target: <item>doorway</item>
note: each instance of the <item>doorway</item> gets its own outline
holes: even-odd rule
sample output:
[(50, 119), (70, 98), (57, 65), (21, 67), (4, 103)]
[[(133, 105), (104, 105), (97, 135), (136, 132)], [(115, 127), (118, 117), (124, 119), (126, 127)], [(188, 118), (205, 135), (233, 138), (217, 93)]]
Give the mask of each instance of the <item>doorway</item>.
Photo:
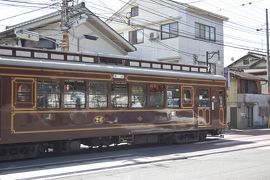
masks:
[(253, 128), (253, 106), (247, 106), (247, 116), (248, 124), (248, 128)]
[(237, 107), (230, 107), (230, 128), (237, 129)]

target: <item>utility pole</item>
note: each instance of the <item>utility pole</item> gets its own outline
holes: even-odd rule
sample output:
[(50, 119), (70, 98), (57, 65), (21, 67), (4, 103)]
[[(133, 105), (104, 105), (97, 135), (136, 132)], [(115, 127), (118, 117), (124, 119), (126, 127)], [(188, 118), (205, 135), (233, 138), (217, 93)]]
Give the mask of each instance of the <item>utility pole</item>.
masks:
[[(270, 66), (269, 50), (269, 31), (268, 16), (268, 9), (266, 9), (266, 32), (267, 48), (267, 78), (268, 82), (267, 80), (268, 88), (268, 97), (270, 93), (270, 68), (269, 70)], [(268, 107), (268, 128), (270, 128), (270, 107)]]
[(268, 94), (270, 94), (270, 75), (269, 71), (270, 73), (269, 67), (270, 69), (270, 65), (269, 50), (269, 31), (268, 16), (268, 9), (266, 9), (266, 32), (267, 48), (267, 69), (268, 85)]
[(62, 51), (69, 51), (69, 42), (68, 31), (69, 29), (67, 25), (69, 19), (68, 16), (68, 0), (62, 0), (61, 13), (61, 30), (63, 34), (62, 41)]

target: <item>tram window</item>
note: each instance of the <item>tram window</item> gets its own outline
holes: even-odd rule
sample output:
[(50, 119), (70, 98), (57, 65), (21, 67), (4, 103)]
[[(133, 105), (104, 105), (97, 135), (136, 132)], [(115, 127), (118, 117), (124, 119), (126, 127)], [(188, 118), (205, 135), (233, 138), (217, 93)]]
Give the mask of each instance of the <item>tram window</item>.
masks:
[(30, 102), (31, 104), (32, 100), (33, 92), (32, 93), (33, 87), (33, 86), (32, 82), (18, 82), (16, 83), (17, 87), (17, 91), (16, 100), (18, 102), (22, 102), (26, 103)]
[(146, 103), (146, 102), (145, 85), (141, 84), (135, 84), (131, 85), (131, 107), (134, 108), (141, 108), (145, 107)]
[(160, 108), (164, 107), (164, 85), (154, 84), (150, 84), (149, 87), (149, 106), (152, 107), (156, 108)]
[(200, 89), (199, 92), (199, 106), (202, 107), (209, 107), (209, 90), (207, 89)]
[(107, 82), (90, 82), (89, 87), (89, 108), (107, 108), (107, 102), (108, 96), (107, 98), (108, 91)]
[(167, 88), (167, 106), (170, 108), (179, 108), (180, 104), (180, 90), (178, 85), (168, 85)]
[(127, 108), (128, 106), (128, 96), (127, 85), (125, 84), (112, 84), (111, 89), (111, 104), (113, 108)]
[(188, 87), (183, 87), (182, 92), (182, 105), (184, 106), (188, 106), (188, 107), (192, 106), (193, 102), (193, 93), (192, 88)]
[(59, 81), (43, 81), (39, 80), (37, 84), (37, 107), (40, 108), (59, 108), (60, 106), (60, 85)]
[(224, 95), (223, 91), (219, 91), (219, 105), (222, 109), (224, 106), (224, 102), (223, 97), (224, 99)]
[(64, 83), (64, 108), (74, 108), (78, 109), (85, 108), (85, 83), (84, 81), (74, 80), (66, 80)]

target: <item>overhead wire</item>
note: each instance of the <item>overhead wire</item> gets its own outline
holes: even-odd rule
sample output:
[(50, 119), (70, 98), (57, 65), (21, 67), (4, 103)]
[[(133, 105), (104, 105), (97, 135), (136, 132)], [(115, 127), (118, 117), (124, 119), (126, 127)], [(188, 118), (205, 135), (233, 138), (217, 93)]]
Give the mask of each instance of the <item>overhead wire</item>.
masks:
[[(160, 13), (156, 13), (145, 9), (142, 10), (146, 11), (145, 10), (150, 13), (157, 15), (164, 18), (164, 15), (163, 17)], [(118, 0), (122, 2), (124, 1), (120, 0)], [(168, 17), (165, 17), (166, 18), (168, 19)], [(193, 28), (195, 27), (193, 26), (192, 26)], [(212, 41), (211, 43), (213, 43)], [(131, 5), (131, 4), (130, 3), (130, 5)], [(170, 18), (169, 17), (169, 19), (170, 19)], [(179, 22), (179, 21), (178, 20), (178, 22)], [(255, 49), (255, 48), (254, 47), (254, 49)]]
[(39, 5), (46, 6), (51, 4), (38, 2), (25, 1), (11, 0), (0, 0), (1, 1), (12, 3), (27, 4), (35, 5)]
[[(240, 44), (238, 48), (235, 44), (230, 44), (232, 45), (228, 44), (226, 45), (224, 45), (230, 47), (244, 50), (255, 51), (254, 49), (257, 49), (255, 48), (241, 45)], [(223, 45), (225, 44), (219, 43), (219, 45)], [(263, 51), (256, 51), (261, 53)], [(192, 37), (188, 37), (184, 36), (187, 38), (191, 38)], [(159, 30), (155, 29), (157, 30), (155, 31), (161, 31)], [(141, 25), (140, 27), (142, 27)], [(197, 38), (196, 40), (198, 40)], [(212, 41), (211, 43), (213, 43)], [(193, 38), (194, 40), (194, 37)]]
[(0, 19), (0, 21), (1, 21), (1, 20)]
[[(170, 3), (166, 3), (164, 0), (155, 1), (157, 0), (149, 0), (156, 4), (160, 4), (159, 5), (167, 7), (173, 10), (175, 10), (183, 13), (195, 18), (208, 22), (213, 24), (220, 25), (220, 24), (216, 22), (216, 21), (201, 17), (195, 15), (189, 12), (187, 12), (183, 10), (182, 10)], [(254, 34), (258, 34), (260, 33), (253, 30), (255, 29), (250, 29), (250, 27), (247, 27), (251, 30), (244, 29), (240, 24), (239, 27), (231, 26), (226, 24), (226, 23), (225, 21), (224, 27), (226, 27), (241, 31), (242, 32), (248, 32)], [(141, 0), (144, 1), (150, 1), (148, 0)], [(169, 0), (169, 2), (174, 2), (170, 0)], [(162, 1), (163, 3), (163, 4), (161, 3)], [(123, 0), (118, 0), (121, 1)]]

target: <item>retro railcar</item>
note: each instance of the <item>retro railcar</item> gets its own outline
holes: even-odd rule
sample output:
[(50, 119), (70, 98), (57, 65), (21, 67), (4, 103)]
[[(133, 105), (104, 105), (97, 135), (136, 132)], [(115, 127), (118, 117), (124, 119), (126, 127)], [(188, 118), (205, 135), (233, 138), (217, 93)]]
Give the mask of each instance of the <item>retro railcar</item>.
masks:
[(131, 60), (119, 57), (102, 57), (91, 55), (32, 49), (19, 48), (0, 46), (0, 104), (1, 108), (0, 131), (0, 160), (27, 158), (38, 156), (49, 151), (68, 152), (80, 149), (81, 143), (90, 147), (97, 146), (106, 146), (124, 142), (137, 144), (158, 143), (181, 143), (204, 140), (208, 133), (219, 134), (226, 125), (225, 118), (225, 79), (221, 76), (209, 74), (206, 67)]

